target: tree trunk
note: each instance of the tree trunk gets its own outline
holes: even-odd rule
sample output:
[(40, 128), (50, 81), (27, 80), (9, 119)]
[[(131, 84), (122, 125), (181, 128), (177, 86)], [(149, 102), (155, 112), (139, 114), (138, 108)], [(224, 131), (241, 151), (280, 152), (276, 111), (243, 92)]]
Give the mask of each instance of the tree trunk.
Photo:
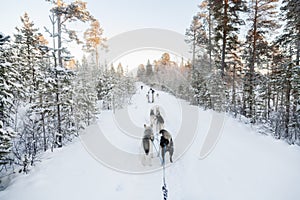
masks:
[(58, 47), (57, 51), (58, 53), (58, 65), (59, 67), (63, 67), (62, 62), (61, 49), (62, 45), (61, 47), (62, 43), (61, 38), (61, 17), (59, 13), (57, 16), (57, 29)]
[(250, 66), (250, 81), (249, 101), (249, 117), (252, 118), (253, 118), (254, 111), (253, 109), (255, 96), (254, 98), (254, 76), (255, 70), (254, 72), (254, 67), (256, 60), (256, 51), (257, 33), (257, 26), (258, 4), (258, 0), (256, 0), (255, 3), (254, 11), (253, 30), (253, 35), (252, 52)]
[(233, 71), (232, 84), (232, 101), (233, 107), (234, 117), (238, 116), (237, 115), (236, 102), (236, 91), (235, 84), (236, 70), (236, 66), (234, 63), (233, 67)]
[(225, 67), (226, 65), (225, 61), (226, 51), (227, 37), (227, 33), (228, 17), (228, 9), (229, 5), (228, 4), (228, 0), (225, 0), (224, 11), (223, 29), (222, 47), (222, 51), (221, 66), (221, 74), (223, 78), (224, 76)]
[(287, 70), (286, 81), (286, 88), (285, 99), (286, 97), (285, 106), (285, 125), (285, 138), (288, 138), (289, 136), (289, 130), (290, 114), (290, 95), (292, 86), (291, 85), (291, 67), (293, 66), (289, 65)]
[[(43, 137), (43, 141), (44, 151), (48, 150), (47, 149), (47, 144), (46, 135), (45, 120), (45, 114), (43, 110), (41, 114), (42, 121), (42, 125)], [(41, 94), (40, 97), (40, 104), (42, 108), (44, 107), (43, 104), (43, 99)]]
[[(60, 93), (59, 79), (58, 74), (57, 63), (56, 66), (56, 78), (57, 84), (56, 99), (57, 113), (58, 127), (58, 132), (59, 136), (57, 138), (60, 142), (62, 138), (61, 133), (62, 133), (61, 128), (61, 121), (60, 104), (60, 96), (59, 91)], [(57, 25), (58, 31), (57, 29), (58, 35), (58, 66), (62, 68), (63, 67), (62, 65), (61, 48), (61, 17), (58, 13), (57, 18)], [(60, 144), (57, 146), (61, 147), (61, 143), (57, 141), (56, 142)]]
[(99, 52), (97, 46), (97, 44), (95, 48), (96, 58), (96, 66), (97, 70), (96, 68), (97, 71), (96, 72), (100, 69), (99, 60)]
[(212, 30), (211, 32), (212, 28), (212, 21), (211, 23), (212, 18), (211, 15), (212, 17), (211, 8), (211, 0), (209, 0), (209, 16), (208, 14), (209, 18), (208, 20), (209, 36), (209, 66), (211, 71), (212, 67)]
[(271, 92), (272, 94), (271, 87), (271, 77), (269, 73), (269, 64), (268, 62), (267, 71), (268, 69), (267, 75), (267, 79), (268, 77), (267, 82), (267, 101), (266, 105), (267, 109), (266, 117), (268, 120), (270, 116), (270, 112), (272, 108), (271, 107)]
[(195, 30), (193, 34), (195, 35), (193, 35), (194, 39), (193, 37), (193, 42), (192, 57), (192, 73), (195, 69), (195, 57), (196, 51), (195, 53), (196, 49), (196, 37)]
[(270, 81), (268, 81), (267, 85), (268, 83), (267, 90), (267, 116), (266, 116), (268, 120), (270, 117), (270, 113), (272, 109), (271, 106), (271, 90)]
[(300, 64), (300, 60), (299, 62), (300, 58), (300, 34), (299, 32), (299, 36), (297, 41), (296, 42), (297, 47), (296, 60), (296, 65), (299, 66)]

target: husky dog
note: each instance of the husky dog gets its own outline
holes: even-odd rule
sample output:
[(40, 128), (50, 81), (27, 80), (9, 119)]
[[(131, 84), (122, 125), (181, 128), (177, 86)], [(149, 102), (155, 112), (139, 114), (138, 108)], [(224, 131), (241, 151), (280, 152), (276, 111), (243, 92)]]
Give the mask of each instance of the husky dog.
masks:
[(148, 159), (149, 166), (150, 164), (151, 166), (151, 161), (149, 157), (151, 155), (152, 158), (153, 156), (153, 148), (151, 144), (153, 142), (154, 138), (153, 129), (152, 131), (152, 126), (146, 126), (146, 124), (144, 124), (144, 128), (145, 128), (143, 137), (142, 141), (142, 145), (144, 150), (145, 155), (144, 159), (144, 163), (145, 165)]
[(156, 120), (156, 116), (154, 112), (154, 109), (151, 109), (150, 112), (150, 126), (152, 126), (152, 128), (155, 124)]
[(160, 113), (158, 106), (156, 109), (156, 131), (159, 131), (163, 129), (164, 127), (164, 120)]
[(161, 134), (160, 145), (162, 160), (162, 164), (166, 163), (165, 162), (165, 156), (166, 152), (169, 152), (170, 160), (171, 164), (173, 162), (172, 158), (174, 151), (174, 144), (171, 135), (167, 130), (163, 129), (158, 132)]

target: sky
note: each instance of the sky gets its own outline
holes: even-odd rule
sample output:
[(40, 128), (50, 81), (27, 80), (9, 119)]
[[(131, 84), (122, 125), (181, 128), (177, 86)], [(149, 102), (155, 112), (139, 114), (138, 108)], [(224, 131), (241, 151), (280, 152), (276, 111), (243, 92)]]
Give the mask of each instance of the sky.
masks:
[[(131, 0), (127, 1), (121, 0), (86, 0), (87, 4), (87, 9), (100, 23), (104, 30), (104, 36), (108, 38), (108, 39), (124, 32), (144, 28), (157, 28), (175, 31), (181, 34), (184, 34), (187, 27), (189, 27), (192, 17), (198, 10), (197, 6), (201, 0), (190, 0), (186, 1), (182, 0)], [(20, 16), (27, 12), (30, 18), (34, 23), (36, 28), (39, 28), (40, 32), (46, 35), (44, 30), (44, 26), (50, 29), (51, 25), (49, 18), (50, 12), (52, 5), (44, 0), (11, 0), (7, 1), (1, 2), (0, 23), (0, 32), (9, 35), (16, 33), (15, 28), (21, 26)], [(83, 35), (84, 31), (88, 28), (88, 24), (84, 25), (81, 21), (76, 23), (71, 26), (77, 30), (79, 35)], [(76, 56), (82, 55), (78, 50), (80, 48), (74, 44), (70, 45), (72, 53)], [(70, 0), (65, 0), (66, 3), (73, 2)]]

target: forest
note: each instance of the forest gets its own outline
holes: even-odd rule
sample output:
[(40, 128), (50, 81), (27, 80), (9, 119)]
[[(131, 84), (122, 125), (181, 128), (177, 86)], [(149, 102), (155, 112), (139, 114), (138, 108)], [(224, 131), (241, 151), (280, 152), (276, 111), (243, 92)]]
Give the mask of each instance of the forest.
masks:
[[(191, 47), (192, 59), (187, 62), (177, 63), (171, 60), (169, 53), (164, 53), (159, 60), (138, 66), (137, 75), (128, 74), (121, 63), (116, 67), (99, 61), (99, 50), (107, 48), (103, 30), (99, 22), (86, 8), (86, 3), (78, 0), (68, 4), (61, 1), (47, 0), (43, 3), (53, 4), (53, 8), (48, 13), (53, 27), (45, 27), (45, 34), (40, 33), (42, 28), (37, 28), (27, 13), (21, 16), (22, 26), (17, 28), (14, 35), (9, 36), (3, 33), (0, 37), (0, 175), (5, 176), (17, 171), (27, 173), (39, 159), (42, 152), (59, 148), (69, 143), (78, 136), (80, 131), (94, 122), (101, 112), (98, 108), (111, 110), (121, 108), (129, 104), (132, 95), (136, 92), (134, 84), (138, 80), (155, 88), (163, 90), (202, 108), (225, 113), (239, 119), (245, 123), (258, 127), (262, 134), (271, 135), (292, 145), (300, 143), (300, 17), (300, 0), (206, 0), (200, 1), (199, 7), (186, 31), (186, 42)], [(80, 43), (86, 55), (81, 58), (74, 58), (67, 49), (70, 41)], [(90, 27), (84, 31), (83, 42), (69, 26), (72, 22), (88, 23)], [(49, 42), (45, 37), (50, 37)]]

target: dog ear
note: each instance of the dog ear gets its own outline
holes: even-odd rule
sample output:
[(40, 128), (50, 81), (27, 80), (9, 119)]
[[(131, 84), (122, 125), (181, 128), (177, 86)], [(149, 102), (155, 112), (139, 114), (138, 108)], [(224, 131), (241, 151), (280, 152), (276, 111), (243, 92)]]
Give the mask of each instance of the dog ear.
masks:
[(146, 124), (144, 124), (144, 128), (146, 128)]

